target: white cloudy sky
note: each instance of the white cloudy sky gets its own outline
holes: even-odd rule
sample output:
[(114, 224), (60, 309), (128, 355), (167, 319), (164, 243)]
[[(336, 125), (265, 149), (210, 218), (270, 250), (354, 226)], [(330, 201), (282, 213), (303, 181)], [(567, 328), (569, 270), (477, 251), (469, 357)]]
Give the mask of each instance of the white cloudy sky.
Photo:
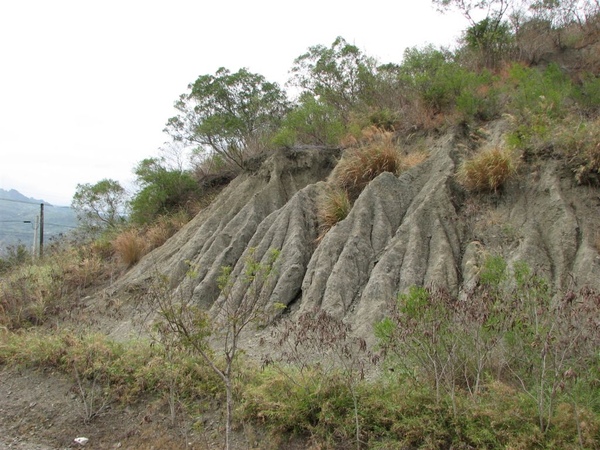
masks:
[(69, 205), (77, 183), (94, 183), (104, 178), (113, 178), (130, 187), (133, 178), (132, 169), (143, 158), (154, 156), (167, 137), (162, 131), (167, 119), (175, 114), (173, 103), (199, 75), (214, 73), (221, 65), (235, 72), (243, 66), (283, 85), (295, 58), (315, 44), (331, 45), (336, 36), (341, 36), (381, 62), (400, 62), (404, 48), (429, 44), (452, 46), (466, 24), (459, 15), (441, 15), (434, 10), (429, 0), (306, 0), (295, 2), (268, 0), (15, 0), (0, 1), (0, 188), (18, 190), (25, 195), (59, 205)]

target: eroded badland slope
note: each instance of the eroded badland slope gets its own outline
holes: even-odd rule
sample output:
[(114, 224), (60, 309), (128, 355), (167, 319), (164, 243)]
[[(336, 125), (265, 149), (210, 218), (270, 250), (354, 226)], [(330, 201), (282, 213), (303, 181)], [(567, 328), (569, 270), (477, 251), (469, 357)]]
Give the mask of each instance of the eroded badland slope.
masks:
[[(426, 150), (429, 158), (399, 175), (382, 173), (369, 183), (356, 200), (348, 216), (321, 237), (317, 202), (328, 188), (328, 179), (342, 153), (336, 150), (319, 148), (280, 150), (234, 180), (213, 203), (166, 243), (151, 253), (112, 286), (110, 296), (126, 298), (131, 293), (143, 291), (157, 274), (167, 275), (173, 288), (187, 292), (190, 300), (210, 309), (219, 296), (217, 281), (222, 266), (232, 266), (233, 280), (241, 274), (250, 248), (258, 261), (265, 259), (270, 248), (281, 250), (275, 273), (276, 281), (264, 287), (270, 302), (286, 305), (285, 314), (293, 315), (317, 306), (352, 324), (357, 332), (368, 339), (373, 334), (372, 325), (385, 315), (387, 302), (413, 285), (441, 287), (456, 296), (465, 295), (477, 282), (478, 272), (486, 255), (500, 255), (508, 262), (522, 261), (550, 280), (556, 290), (586, 286), (600, 288), (600, 259), (597, 246), (597, 225), (600, 221), (600, 197), (596, 188), (576, 184), (572, 174), (561, 161), (549, 159), (520, 164), (518, 174), (496, 193), (471, 194), (456, 182), (457, 166), (466, 158), (486, 148), (502, 145), (508, 122), (501, 120), (479, 129), (477, 141), (453, 132), (420, 142), (419, 147)], [(185, 276), (191, 264), (195, 269), (195, 277)]]

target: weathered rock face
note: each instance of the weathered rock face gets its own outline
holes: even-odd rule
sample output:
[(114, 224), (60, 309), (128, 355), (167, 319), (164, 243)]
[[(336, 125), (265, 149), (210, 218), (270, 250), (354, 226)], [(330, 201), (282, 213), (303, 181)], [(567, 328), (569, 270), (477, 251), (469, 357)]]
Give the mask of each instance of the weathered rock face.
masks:
[[(168, 275), (174, 289), (182, 283), (187, 290), (193, 290), (192, 298), (209, 308), (219, 295), (216, 281), (223, 266), (236, 266), (239, 261), (244, 261), (248, 248), (257, 247), (256, 257), (261, 258), (271, 247), (282, 250), (278, 271), (281, 279), (299, 276), (294, 264), (306, 267), (305, 258), (313, 252), (316, 233), (315, 199), (319, 189), (318, 182), (325, 179), (335, 165), (340, 152), (336, 149), (312, 148), (308, 149), (282, 150), (263, 161), (255, 172), (243, 174), (234, 180), (209, 207), (204, 210), (166, 243), (149, 254), (114, 285), (115, 291), (134, 290), (145, 285), (150, 279), (158, 274)], [(191, 264), (198, 275), (192, 280), (185, 276)]]
[(452, 139), (445, 139), (430, 148), (431, 157), (419, 166), (397, 177), (389, 173), (384, 173), (371, 182), (356, 201), (350, 215), (330, 231), (313, 254), (302, 287), (303, 292), (301, 309), (319, 305), (338, 316), (348, 316), (359, 330), (368, 333), (371, 325), (385, 313), (386, 303), (399, 292), (412, 285), (443, 285), (457, 293), (461, 276), (456, 263), (461, 259), (461, 224), (459, 223), (450, 188), (456, 165), (450, 156), (452, 149)]
[[(261, 287), (269, 301), (283, 303), (292, 315), (318, 306), (352, 323), (356, 331), (365, 336), (372, 335), (372, 325), (386, 314), (387, 303), (412, 285), (436, 285), (458, 295), (476, 285), (479, 268), (486, 253), (500, 254), (510, 262), (522, 260), (548, 277), (557, 289), (587, 285), (600, 289), (600, 257), (595, 244), (600, 216), (600, 193), (595, 188), (575, 186), (570, 175), (555, 161), (542, 162), (535, 167), (524, 167), (521, 174), (499, 194), (467, 195), (455, 182), (456, 167), (465, 150), (452, 135), (429, 142), (430, 158), (399, 176), (384, 172), (370, 183), (356, 201), (349, 215), (318, 241), (317, 200), (339, 155), (337, 151), (317, 148), (280, 151), (267, 158), (255, 173), (247, 173), (234, 180), (212, 204), (165, 244), (148, 255), (115, 285), (121, 291), (140, 286), (157, 273), (169, 275), (174, 289), (186, 289), (192, 300), (210, 309), (220, 295), (216, 282), (223, 265), (233, 266), (234, 295), (242, 295), (244, 288), (241, 278), (249, 248), (255, 259), (265, 261), (271, 248), (280, 250), (274, 282)], [(198, 275), (192, 279), (184, 276), (190, 262)]]

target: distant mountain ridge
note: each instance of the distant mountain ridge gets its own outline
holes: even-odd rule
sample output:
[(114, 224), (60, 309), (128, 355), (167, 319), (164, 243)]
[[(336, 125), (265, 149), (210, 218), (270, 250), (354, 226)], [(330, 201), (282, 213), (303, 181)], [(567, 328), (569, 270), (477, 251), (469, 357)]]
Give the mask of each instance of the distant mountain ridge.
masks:
[(44, 203), (44, 241), (48, 242), (78, 227), (78, 222), (75, 211), (69, 207), (58, 207), (41, 200), (26, 196), (14, 189), (0, 189), (0, 255), (9, 247), (20, 244), (32, 246), (35, 238), (36, 242), (40, 238), (35, 236), (35, 228), (40, 212), (40, 204)]
[(20, 201), (30, 203), (35, 203), (39, 204), (42, 203), (49, 205), (51, 205), (43, 200), (35, 199), (31, 197), (27, 197), (18, 191), (14, 189), (6, 190), (0, 188), (0, 199), (4, 199), (16, 201)]

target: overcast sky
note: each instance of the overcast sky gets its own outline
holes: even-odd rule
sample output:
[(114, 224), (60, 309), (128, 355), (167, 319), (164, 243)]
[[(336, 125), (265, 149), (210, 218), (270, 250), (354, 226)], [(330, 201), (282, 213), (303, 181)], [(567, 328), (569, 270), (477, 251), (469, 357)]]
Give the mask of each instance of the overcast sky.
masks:
[(428, 44), (452, 46), (467, 24), (459, 15), (436, 13), (429, 0), (371, 0), (362, 2), (349, 0), (306, 0), (295, 2), (264, 0), (245, 1), (159, 0), (16, 0), (0, 2), (0, 188), (16, 189), (24, 195), (59, 205), (69, 205), (78, 183), (94, 183), (104, 178), (113, 178), (130, 187), (134, 178), (132, 170), (138, 161), (158, 154), (158, 148), (169, 138), (162, 131), (168, 118), (174, 115), (173, 103), (199, 75), (212, 74), (222, 65), (234, 72), (243, 67), (283, 85), (295, 58), (317, 43), (328, 46), (340, 35), (380, 62), (400, 62), (405, 48)]

